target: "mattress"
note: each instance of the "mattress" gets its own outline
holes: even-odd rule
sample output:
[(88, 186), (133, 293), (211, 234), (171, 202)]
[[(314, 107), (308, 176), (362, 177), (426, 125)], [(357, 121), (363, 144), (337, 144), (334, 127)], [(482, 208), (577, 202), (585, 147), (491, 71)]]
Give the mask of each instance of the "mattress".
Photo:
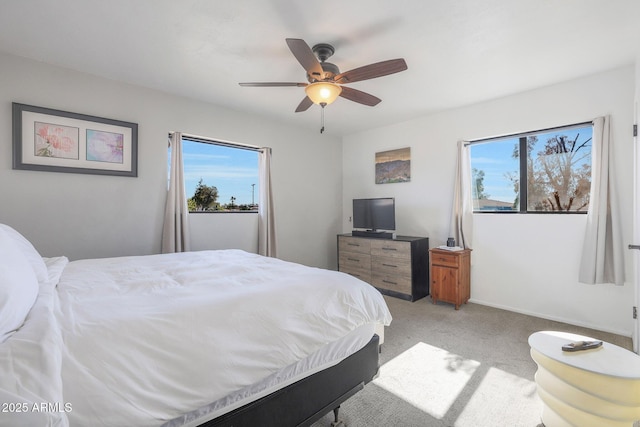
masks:
[(365, 324), (338, 340), (324, 346), (306, 358), (294, 364), (288, 366), (260, 381), (250, 386), (224, 397), (224, 398), (163, 424), (163, 427), (195, 427), (205, 422), (241, 407), (324, 369), (330, 368), (365, 346), (370, 340), (374, 332), (374, 324)]
[[(49, 260), (51, 283), (39, 298), (44, 307), (42, 319), (27, 319), (25, 331), (19, 331), (0, 346), (0, 362), (22, 352), (30, 352), (22, 365), (8, 374), (23, 378), (33, 378), (34, 385), (20, 388), (0, 378), (0, 398), (4, 392), (31, 401), (57, 402), (60, 411), (48, 411), (40, 425), (82, 425), (190, 426), (218, 416), (311, 374), (335, 364), (364, 346), (370, 339), (376, 324), (388, 325), (392, 319), (380, 293), (368, 284), (342, 273), (303, 266), (238, 250), (226, 250), (86, 260), (69, 262), (63, 257)], [(29, 336), (29, 348), (22, 347), (20, 338), (35, 324), (32, 331), (48, 337), (38, 349), (38, 336)]]

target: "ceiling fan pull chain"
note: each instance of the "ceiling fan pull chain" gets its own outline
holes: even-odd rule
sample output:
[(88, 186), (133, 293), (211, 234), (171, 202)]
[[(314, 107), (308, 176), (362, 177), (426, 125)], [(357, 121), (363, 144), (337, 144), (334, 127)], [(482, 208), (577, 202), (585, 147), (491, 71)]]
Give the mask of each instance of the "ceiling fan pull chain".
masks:
[(324, 131), (324, 114), (326, 103), (321, 103), (321, 126), (320, 133), (322, 134)]

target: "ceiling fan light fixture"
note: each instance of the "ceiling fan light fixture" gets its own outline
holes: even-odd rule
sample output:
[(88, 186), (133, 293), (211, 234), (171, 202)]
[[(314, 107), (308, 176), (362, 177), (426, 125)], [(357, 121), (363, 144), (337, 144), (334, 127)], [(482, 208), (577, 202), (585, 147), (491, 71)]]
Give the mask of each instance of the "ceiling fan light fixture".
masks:
[(341, 93), (343, 88), (338, 84), (327, 82), (316, 82), (308, 85), (305, 88), (306, 95), (316, 104), (323, 104), (328, 105), (334, 102)]

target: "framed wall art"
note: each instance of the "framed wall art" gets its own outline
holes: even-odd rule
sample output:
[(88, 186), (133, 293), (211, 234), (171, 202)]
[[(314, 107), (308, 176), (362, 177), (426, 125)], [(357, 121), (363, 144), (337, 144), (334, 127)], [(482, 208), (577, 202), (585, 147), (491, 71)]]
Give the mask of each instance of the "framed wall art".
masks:
[(380, 184), (406, 182), (411, 181), (410, 154), (410, 147), (398, 149), (375, 153), (375, 183)]
[(138, 125), (134, 123), (22, 104), (13, 103), (13, 169), (124, 176), (137, 177), (137, 147)]

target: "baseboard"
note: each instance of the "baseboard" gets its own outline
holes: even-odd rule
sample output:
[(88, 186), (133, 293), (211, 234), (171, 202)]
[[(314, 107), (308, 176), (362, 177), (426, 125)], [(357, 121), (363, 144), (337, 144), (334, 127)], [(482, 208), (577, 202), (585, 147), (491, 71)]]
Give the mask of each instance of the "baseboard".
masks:
[(614, 329), (604, 328), (598, 325), (590, 324), (556, 316), (552, 316), (512, 307), (479, 300), (471, 298), (468, 302), (476, 304), (487, 306), (517, 313), (568, 324), (581, 327), (597, 330), (622, 336), (632, 338), (632, 332), (616, 330)]

